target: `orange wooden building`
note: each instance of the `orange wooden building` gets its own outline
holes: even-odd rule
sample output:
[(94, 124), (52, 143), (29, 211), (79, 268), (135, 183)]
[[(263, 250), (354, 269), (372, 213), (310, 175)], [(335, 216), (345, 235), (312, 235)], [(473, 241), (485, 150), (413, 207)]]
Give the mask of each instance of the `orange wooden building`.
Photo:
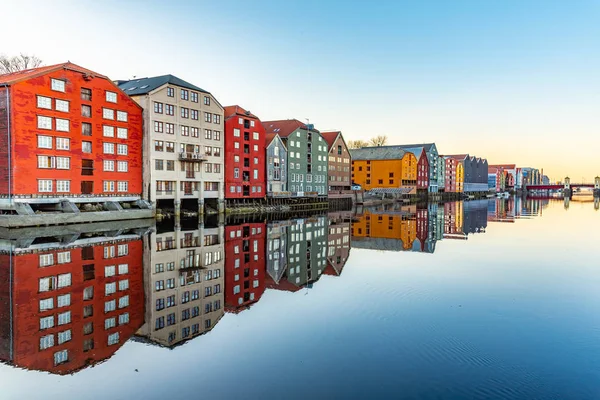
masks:
[(61, 199), (73, 202), (132, 201), (139, 199), (142, 191), (142, 108), (116, 86), (109, 78), (71, 63), (65, 63), (0, 75), (0, 206), (6, 210), (11, 201), (28, 204), (59, 203)]
[(352, 162), (352, 175), (353, 183), (361, 185), (364, 190), (369, 190), (377, 188), (406, 188), (415, 189), (417, 184), (417, 167), (418, 163), (415, 155), (396, 146), (383, 146), (381, 147), (368, 147), (351, 150)]

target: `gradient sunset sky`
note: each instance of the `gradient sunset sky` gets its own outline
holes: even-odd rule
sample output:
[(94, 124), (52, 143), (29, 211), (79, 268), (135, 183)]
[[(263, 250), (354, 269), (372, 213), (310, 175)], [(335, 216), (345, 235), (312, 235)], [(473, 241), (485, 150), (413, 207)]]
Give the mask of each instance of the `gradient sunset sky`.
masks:
[(391, 144), (436, 142), (442, 154), (468, 153), (488, 158), (491, 163), (509, 163), (540, 168), (552, 179), (561, 179), (568, 174), (577, 182), (600, 174), (600, 0), (544, 1), (344, 1), (125, 1), (10, 1), (3, 5), (0, 52), (10, 56), (21, 52), (37, 54), (48, 65), (68, 60), (116, 79), (173, 74), (213, 93), (223, 105), (239, 104), (264, 119), (309, 118), (317, 129), (340, 129), (349, 140), (384, 134), (389, 136)]

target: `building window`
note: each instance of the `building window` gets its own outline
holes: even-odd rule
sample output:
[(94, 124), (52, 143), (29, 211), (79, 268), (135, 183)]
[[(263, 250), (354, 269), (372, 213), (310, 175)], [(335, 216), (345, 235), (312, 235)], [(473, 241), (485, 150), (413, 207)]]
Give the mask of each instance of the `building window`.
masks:
[(56, 149), (59, 150), (69, 150), (70, 148), (70, 139), (66, 138), (56, 138)]
[(175, 108), (174, 106), (169, 104), (165, 104), (165, 114), (167, 115), (174, 116), (175, 110), (174, 112)]
[(65, 330), (67, 331), (59, 332), (58, 335), (58, 343), (59, 345), (67, 342), (71, 340), (71, 330)]
[(65, 92), (65, 81), (51, 78), (51, 88), (52, 90), (61, 92)]
[(83, 141), (82, 144), (82, 152), (85, 153), (92, 153), (92, 144), (91, 142)]
[(56, 118), (55, 122), (57, 131), (69, 132), (70, 128), (69, 127), (69, 120)]
[(103, 191), (106, 192), (114, 192), (114, 181), (104, 181), (103, 184)]
[(52, 109), (52, 99), (48, 97), (40, 96), (38, 94), (37, 99), (37, 107), (40, 108), (48, 109)]
[(217, 124), (220, 124), (221, 118), (221, 116), (217, 114), (214, 114), (213, 117), (213, 122)]
[(54, 335), (52, 334), (48, 335), (47, 335), (40, 338), (40, 350), (43, 350), (54, 346)]
[(174, 88), (170, 87), (167, 87), (167, 96), (170, 97), (174, 97), (174, 92), (175, 94)]
[(106, 91), (105, 98), (107, 102), (116, 103), (117, 103), (117, 94), (114, 92)]
[(197, 103), (198, 103), (198, 93), (192, 91), (191, 94), (191, 101)]
[(81, 88), (81, 99), (87, 101), (91, 101), (92, 99), (92, 93), (91, 89), (87, 88)]
[(253, 138), (254, 140), (258, 140), (259, 138), (259, 133), (257, 132), (253, 132)]
[(205, 105), (209, 106), (210, 104), (210, 97), (206, 96), (204, 96), (204, 105)]
[(56, 185), (56, 191), (59, 193), (69, 193), (70, 191), (70, 181), (68, 180), (57, 180)]
[(106, 137), (114, 137), (115, 133), (114, 132), (114, 127), (110, 126), (103, 126), (103, 136)]
[(189, 98), (189, 91), (185, 89), (181, 89), (181, 99), (184, 100), (188, 100)]
[(117, 130), (117, 137), (123, 139), (127, 139), (128, 137), (128, 130), (129, 129), (125, 128), (118, 127)]
[(42, 135), (38, 136), (38, 148), (48, 149), (52, 149), (52, 137), (48, 136), (40, 136)]
[(55, 366), (68, 362), (68, 350), (64, 350), (54, 353), (54, 364)]
[(114, 154), (114, 144), (105, 142), (104, 144), (103, 142), (103, 153), (106, 154)]
[(181, 118), (189, 118), (189, 109), (184, 107), (181, 107)]
[(108, 345), (110, 346), (119, 343), (119, 332), (116, 332), (109, 335), (108, 336)]
[(128, 181), (118, 181), (118, 183), (117, 188), (118, 192), (127, 192), (128, 190)]
[(52, 180), (38, 180), (38, 192), (52, 192)]
[(114, 120), (114, 110), (106, 108), (103, 108), (103, 118), (105, 119)]
[(183, 126), (182, 124), (181, 129), (181, 136), (189, 136), (189, 127), (187, 126)]
[(158, 102), (154, 102), (154, 112), (157, 113), (162, 114), (163, 112), (163, 103)]
[(205, 112), (205, 122), (210, 122), (208, 123), (212, 122), (212, 114), (208, 112)]
[(112, 318), (107, 318), (105, 321), (105, 330), (111, 329), (112, 328), (116, 326), (116, 321), (115, 317), (110, 317)]
[(127, 155), (128, 153), (128, 145), (124, 144), (118, 144), (117, 147), (117, 154), (120, 155)]
[(71, 323), (71, 312), (69, 311), (66, 312), (58, 314), (57, 319), (57, 325), (63, 325)]
[(128, 113), (124, 111), (117, 111), (117, 119), (118, 121), (127, 122), (128, 120)]
[(198, 116), (199, 113), (198, 110), (196, 110), (192, 109), (191, 112), (191, 119), (194, 120), (198, 120), (199, 117)]
[(37, 127), (40, 129), (52, 129), (52, 118), (44, 116), (39, 116), (38, 114), (37, 119)]

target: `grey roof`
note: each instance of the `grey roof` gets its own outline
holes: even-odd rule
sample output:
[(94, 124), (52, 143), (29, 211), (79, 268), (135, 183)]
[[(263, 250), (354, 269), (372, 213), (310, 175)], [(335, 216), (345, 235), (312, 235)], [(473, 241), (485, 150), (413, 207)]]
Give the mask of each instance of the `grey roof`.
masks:
[(350, 153), (353, 161), (368, 160), (392, 160), (401, 159), (407, 153), (399, 146), (378, 146), (376, 147), (365, 147), (358, 149), (350, 149)]
[(179, 78), (169, 74), (161, 76), (142, 78), (125, 81), (124, 80), (116, 81), (117, 85), (127, 94), (131, 96), (136, 95), (146, 94), (168, 83), (177, 86), (205, 93), (210, 93)]
[(403, 243), (401, 239), (384, 238), (380, 238), (362, 237), (352, 236), (352, 248), (356, 248), (374, 250), (389, 251), (393, 251), (397, 252), (404, 251)]
[(421, 144), (416, 144), (400, 145), (401, 147), (406, 148), (424, 148), (426, 152), (430, 151), (431, 147), (435, 145), (435, 143), (423, 143)]

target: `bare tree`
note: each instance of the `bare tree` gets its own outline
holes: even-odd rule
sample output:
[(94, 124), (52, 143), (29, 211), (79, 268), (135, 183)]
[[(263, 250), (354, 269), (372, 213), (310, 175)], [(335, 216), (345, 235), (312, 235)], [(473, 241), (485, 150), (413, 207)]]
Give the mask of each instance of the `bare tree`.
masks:
[(348, 147), (351, 149), (357, 149), (368, 146), (368, 142), (361, 140), (349, 140), (347, 143)]
[(372, 146), (384, 146), (388, 144), (388, 137), (385, 135), (379, 135), (375, 137), (374, 137), (369, 140), (368, 144)]
[(4, 74), (11, 73), (37, 67), (42, 64), (42, 60), (34, 55), (28, 55), (22, 53), (18, 56), (9, 57), (4, 55), (0, 55), (0, 74)]

